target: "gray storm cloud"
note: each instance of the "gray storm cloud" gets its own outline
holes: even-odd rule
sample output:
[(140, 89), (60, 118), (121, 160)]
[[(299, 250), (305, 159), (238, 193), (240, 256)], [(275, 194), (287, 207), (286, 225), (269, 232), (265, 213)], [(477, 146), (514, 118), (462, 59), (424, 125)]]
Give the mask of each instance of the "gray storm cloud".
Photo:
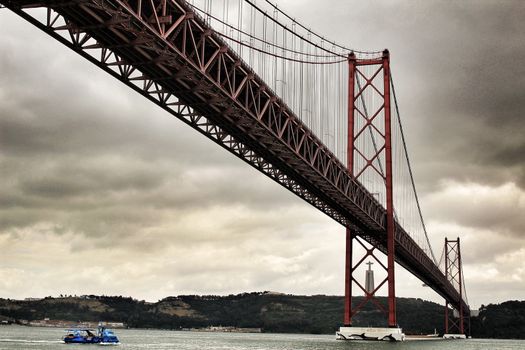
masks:
[[(5, 9), (0, 11), (0, 206), (0, 298), (90, 293), (130, 295), (150, 300), (180, 293), (218, 294), (256, 290), (268, 290), (312, 294), (343, 294), (343, 229), (333, 221), (215, 145)], [(522, 62), (525, 58), (525, 5), (522, 1), (406, 2), (379, 1), (369, 2), (336, 1), (326, 8), (316, 1), (283, 2), (283, 8), (331, 39), (364, 49), (390, 48), (395, 82), (417, 182), (433, 243), (439, 251), (445, 235), (462, 238), (470, 301), (476, 305), (522, 297), (525, 274), (525, 238), (523, 213), (525, 209), (525, 74)], [(398, 295), (440, 299), (421, 287), (418, 281), (400, 269)], [(112, 283), (98, 282), (85, 287), (94, 273), (104, 272)], [(490, 289), (494, 281), (506, 288)]]

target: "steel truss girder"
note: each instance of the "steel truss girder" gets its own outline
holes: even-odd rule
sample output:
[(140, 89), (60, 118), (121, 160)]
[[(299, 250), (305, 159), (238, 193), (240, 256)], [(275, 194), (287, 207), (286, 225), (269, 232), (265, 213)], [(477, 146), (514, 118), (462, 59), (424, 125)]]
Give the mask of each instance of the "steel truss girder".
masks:
[[(45, 4), (62, 16), (64, 21), (57, 21), (54, 12), (46, 23), (38, 23), (40, 27), (84, 56), (86, 51), (101, 50), (107, 54), (96, 59), (95, 63), (104, 69), (117, 67), (119, 79), (129, 85), (133, 72), (140, 71), (144, 84), (141, 90), (151, 93), (150, 87), (154, 86), (162, 105), (165, 99), (177, 97), (180, 101), (213, 124), (218, 126), (275, 167), (287, 174), (288, 181), (293, 181), (317, 198), (312, 204), (323, 202), (324, 211), (339, 222), (359, 232), (365, 230), (380, 233), (384, 224), (384, 210), (371, 194), (348, 174), (342, 165), (335, 157), (241, 59), (182, 1), (157, 1), (158, 6), (150, 6), (155, 2), (119, 1), (51, 1)], [(34, 7), (43, 4), (29, 1), (6, 1), (6, 5), (27, 19), (32, 18), (21, 10), (23, 6)], [(63, 36), (57, 35), (60, 30), (70, 34), (66, 44)], [(110, 62), (107, 57), (112, 54), (116, 57)], [(175, 22), (169, 24), (168, 18)], [(164, 78), (177, 75), (172, 79)]]
[[(32, 0), (0, 0), (8, 8), (181, 120), (316, 207), (384, 252), (386, 245), (385, 237), (386, 217), (385, 209), (359, 182), (354, 179), (344, 166), (217, 34), (182, 0), (143, 1), (105, 0), (38, 1)], [(397, 222), (396, 225), (396, 261), (413, 273), (447, 299), (458, 300), (440, 271)], [(48, 8), (46, 21), (40, 22), (23, 9), (34, 7)]]
[[(172, 13), (179, 12), (171, 17), (177, 21), (167, 30), (163, 29), (166, 23), (155, 22), (155, 28), (141, 21), (143, 16), (157, 18), (144, 8), (131, 11), (132, 1), (78, 1), (66, 3), (57, 1), (46, 3), (54, 10), (45, 24), (37, 22), (17, 5), (19, 1), (6, 2), (7, 6), (76, 51), (116, 77), (139, 92), (154, 98), (155, 102), (181, 119), (187, 117), (167, 103), (167, 99), (177, 99), (179, 109), (185, 106), (211, 124), (223, 129), (223, 134), (227, 134), (263, 159), (274, 172), (282, 172), (282, 176), (273, 178), (341, 223), (361, 230), (366, 227), (375, 231), (380, 230), (383, 220), (381, 208), (364, 188), (340, 171), (338, 161), (322, 144), (253, 73), (205, 26), (204, 22), (183, 3), (168, 1), (161, 3), (163, 14), (167, 12), (170, 4)], [(355, 209), (356, 204), (370, 215), (362, 215), (362, 220), (356, 218), (348, 208)], [(40, 4), (24, 1), (22, 5), (34, 7)], [(58, 32), (67, 32), (71, 38), (64, 38)], [(100, 57), (93, 56), (92, 51), (101, 51)], [(62, 15), (65, 24), (57, 20), (57, 15)], [(150, 6), (151, 2), (144, 2), (143, 7)], [(137, 80), (142, 81), (141, 87), (136, 84)], [(123, 42), (114, 42), (117, 37)], [(140, 76), (131, 76), (139, 71)], [(307, 177), (300, 173), (310, 173)], [(250, 156), (249, 163), (255, 158)]]

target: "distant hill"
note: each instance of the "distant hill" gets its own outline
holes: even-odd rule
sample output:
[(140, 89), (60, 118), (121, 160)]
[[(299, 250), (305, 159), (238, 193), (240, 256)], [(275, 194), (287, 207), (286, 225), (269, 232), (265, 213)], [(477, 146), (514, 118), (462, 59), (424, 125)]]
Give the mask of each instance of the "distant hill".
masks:
[[(56, 298), (49, 297), (39, 300), (27, 300), (23, 301), (0, 299), (0, 317), (16, 320), (40, 320), (46, 318), (73, 321), (98, 321), (123, 322), (134, 328), (154, 328), (171, 329), (207, 327), (213, 325), (232, 326), (242, 328), (262, 328), (264, 332), (297, 333), (334, 333), (341, 324), (343, 313), (343, 298), (339, 296), (316, 295), (312, 296), (299, 296), (265, 292), (261, 293), (247, 293), (225, 296), (209, 296), (187, 295), (166, 298), (155, 303), (149, 303), (127, 297), (101, 296), (64, 297)], [(398, 322), (407, 333), (429, 333), (443, 325), (443, 306), (418, 299), (398, 298)], [(354, 325), (373, 326), (384, 326), (384, 316), (370, 303), (354, 318)], [(362, 301), (363, 297), (357, 297), (352, 300), (357, 304)], [(386, 305), (386, 300), (380, 297), (379, 301)]]
[(525, 301), (507, 301), (500, 304), (490, 304), (486, 306), (482, 305), (479, 311), (479, 317), (472, 317), (472, 333), (479, 338), (492, 338), (507, 339), (511, 338), (518, 339), (525, 339)]
[[(265, 332), (333, 334), (342, 323), (343, 309), (343, 297), (322, 295), (300, 296), (266, 292), (221, 296), (213, 296), (185, 295), (165, 298), (155, 303), (140, 301), (127, 297), (115, 296), (49, 297), (39, 300), (16, 300), (0, 299), (0, 319), (21, 320), (40, 320), (46, 318), (73, 321), (95, 321), (123, 322), (132, 328), (155, 328), (166, 329), (199, 328), (210, 326), (230, 326), (242, 328), (261, 328)], [(519, 338), (525, 334), (525, 302), (518, 301), (483, 307), (480, 311), (480, 316), (472, 320), (473, 337), (488, 337)], [(444, 309), (442, 305), (414, 298), (397, 298), (398, 323), (407, 334), (428, 334), (434, 331), (443, 332)], [(385, 326), (383, 315), (370, 302), (366, 306), (354, 319), (354, 326)], [(356, 304), (362, 303), (363, 297), (355, 297), (352, 301)], [(386, 305), (386, 298), (379, 298), (380, 302)]]

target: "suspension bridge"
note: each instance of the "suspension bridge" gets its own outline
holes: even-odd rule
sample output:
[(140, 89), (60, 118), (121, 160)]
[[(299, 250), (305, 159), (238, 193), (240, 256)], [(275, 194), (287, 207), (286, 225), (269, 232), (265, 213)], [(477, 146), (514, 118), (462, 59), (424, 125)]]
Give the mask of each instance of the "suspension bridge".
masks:
[[(181, 0), (0, 0), (3, 5), (219, 145), (323, 212), (346, 228), (345, 313), (339, 335), (349, 340), (362, 330), (352, 326), (353, 319), (366, 303), (372, 302), (384, 313), (387, 327), (366, 336), (399, 340), (402, 334), (396, 320), (395, 261), (445, 299), (445, 333), (467, 334), (469, 310), (463, 275), (459, 240), (446, 240), (441, 258), (437, 259), (429, 240), (420, 206), (409, 159), (390, 63), (390, 51), (359, 51), (329, 40), (313, 31), (268, 0), (185, 1)], [(386, 275), (373, 290), (364, 287), (357, 272), (367, 259), (376, 261)], [(380, 302), (376, 296), (381, 288), (387, 289), (387, 305)], [(360, 305), (351, 302), (356, 291), (367, 296)]]

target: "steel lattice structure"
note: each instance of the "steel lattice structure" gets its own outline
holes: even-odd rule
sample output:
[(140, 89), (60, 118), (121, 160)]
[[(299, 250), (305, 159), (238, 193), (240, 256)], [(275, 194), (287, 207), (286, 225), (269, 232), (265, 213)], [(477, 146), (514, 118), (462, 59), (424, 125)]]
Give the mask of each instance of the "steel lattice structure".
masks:
[[(390, 92), (390, 56), (388, 50), (384, 50), (382, 58), (357, 60), (353, 52), (349, 57), (349, 80), (348, 135), (348, 170), (357, 180), (367, 171), (373, 171), (377, 173), (385, 187), (386, 197), (386, 248), (387, 262), (386, 266), (375, 256), (373, 250), (368, 249), (355, 235), (350, 228), (347, 228), (346, 237), (346, 263), (345, 310), (344, 325), (349, 326), (354, 315), (370, 300), (375, 303), (377, 307), (387, 315), (389, 327), (396, 327), (395, 270), (394, 264), (395, 256), (395, 226), (393, 202), (392, 167), (392, 156)], [(387, 273), (387, 277), (371, 292), (365, 289), (354, 276), (354, 272), (370, 255)], [(378, 109), (370, 115), (355, 103), (367, 89), (373, 90), (378, 94), (382, 101)], [(375, 129), (381, 141), (381, 147), (375, 147), (371, 153), (367, 154), (355, 141), (371, 128)], [(365, 294), (365, 300), (352, 310), (352, 283), (356, 283)], [(388, 290), (388, 311), (375, 299), (375, 294), (386, 282)], [(353, 245), (353, 238), (366, 250), (364, 255), (357, 264), (352, 266)], [(379, 158), (383, 155), (386, 163), (384, 172), (379, 161), (380, 169), (374, 164)], [(368, 76), (359, 68), (365, 66), (374, 66), (372, 73)], [(365, 162), (359, 167), (354, 161), (354, 156), (361, 157)], [(366, 81), (363, 86), (356, 83), (359, 74)], [(375, 124), (375, 120), (382, 120), (383, 128)], [(375, 77), (380, 77), (379, 82), (383, 84), (374, 83)], [(356, 123), (357, 118), (363, 118), (362, 123)]]
[[(445, 257), (445, 274), (447, 278), (453, 285), (457, 286), (460, 294), (459, 296), (459, 300), (463, 300), (463, 277), (461, 253), (460, 241), (459, 237), (455, 240), (445, 239), (444, 253)], [(460, 303), (453, 304), (448, 300), (446, 300), (445, 309), (445, 333), (450, 333), (454, 331), (460, 334), (465, 334), (465, 328), (471, 328), (466, 324), (466, 320), (470, 320), (470, 313), (468, 309), (464, 309), (464, 305)], [(452, 310), (450, 310), (449, 305), (452, 305)], [(468, 329), (468, 333), (470, 333), (470, 329)], [(459, 305), (459, 308), (455, 305)]]
[[(26, 0), (0, 0), (5, 6), (199, 132), (274, 180), (323, 212), (381, 251), (387, 253), (387, 210), (352, 175), (348, 170), (247, 64), (229, 47), (184, 0), (54, 0), (48, 1)], [(393, 225), (396, 250), (395, 260), (456, 307), (468, 308), (459, 293), (435, 264), (401, 226), (397, 221)], [(33, 7), (42, 10), (33, 13)]]

